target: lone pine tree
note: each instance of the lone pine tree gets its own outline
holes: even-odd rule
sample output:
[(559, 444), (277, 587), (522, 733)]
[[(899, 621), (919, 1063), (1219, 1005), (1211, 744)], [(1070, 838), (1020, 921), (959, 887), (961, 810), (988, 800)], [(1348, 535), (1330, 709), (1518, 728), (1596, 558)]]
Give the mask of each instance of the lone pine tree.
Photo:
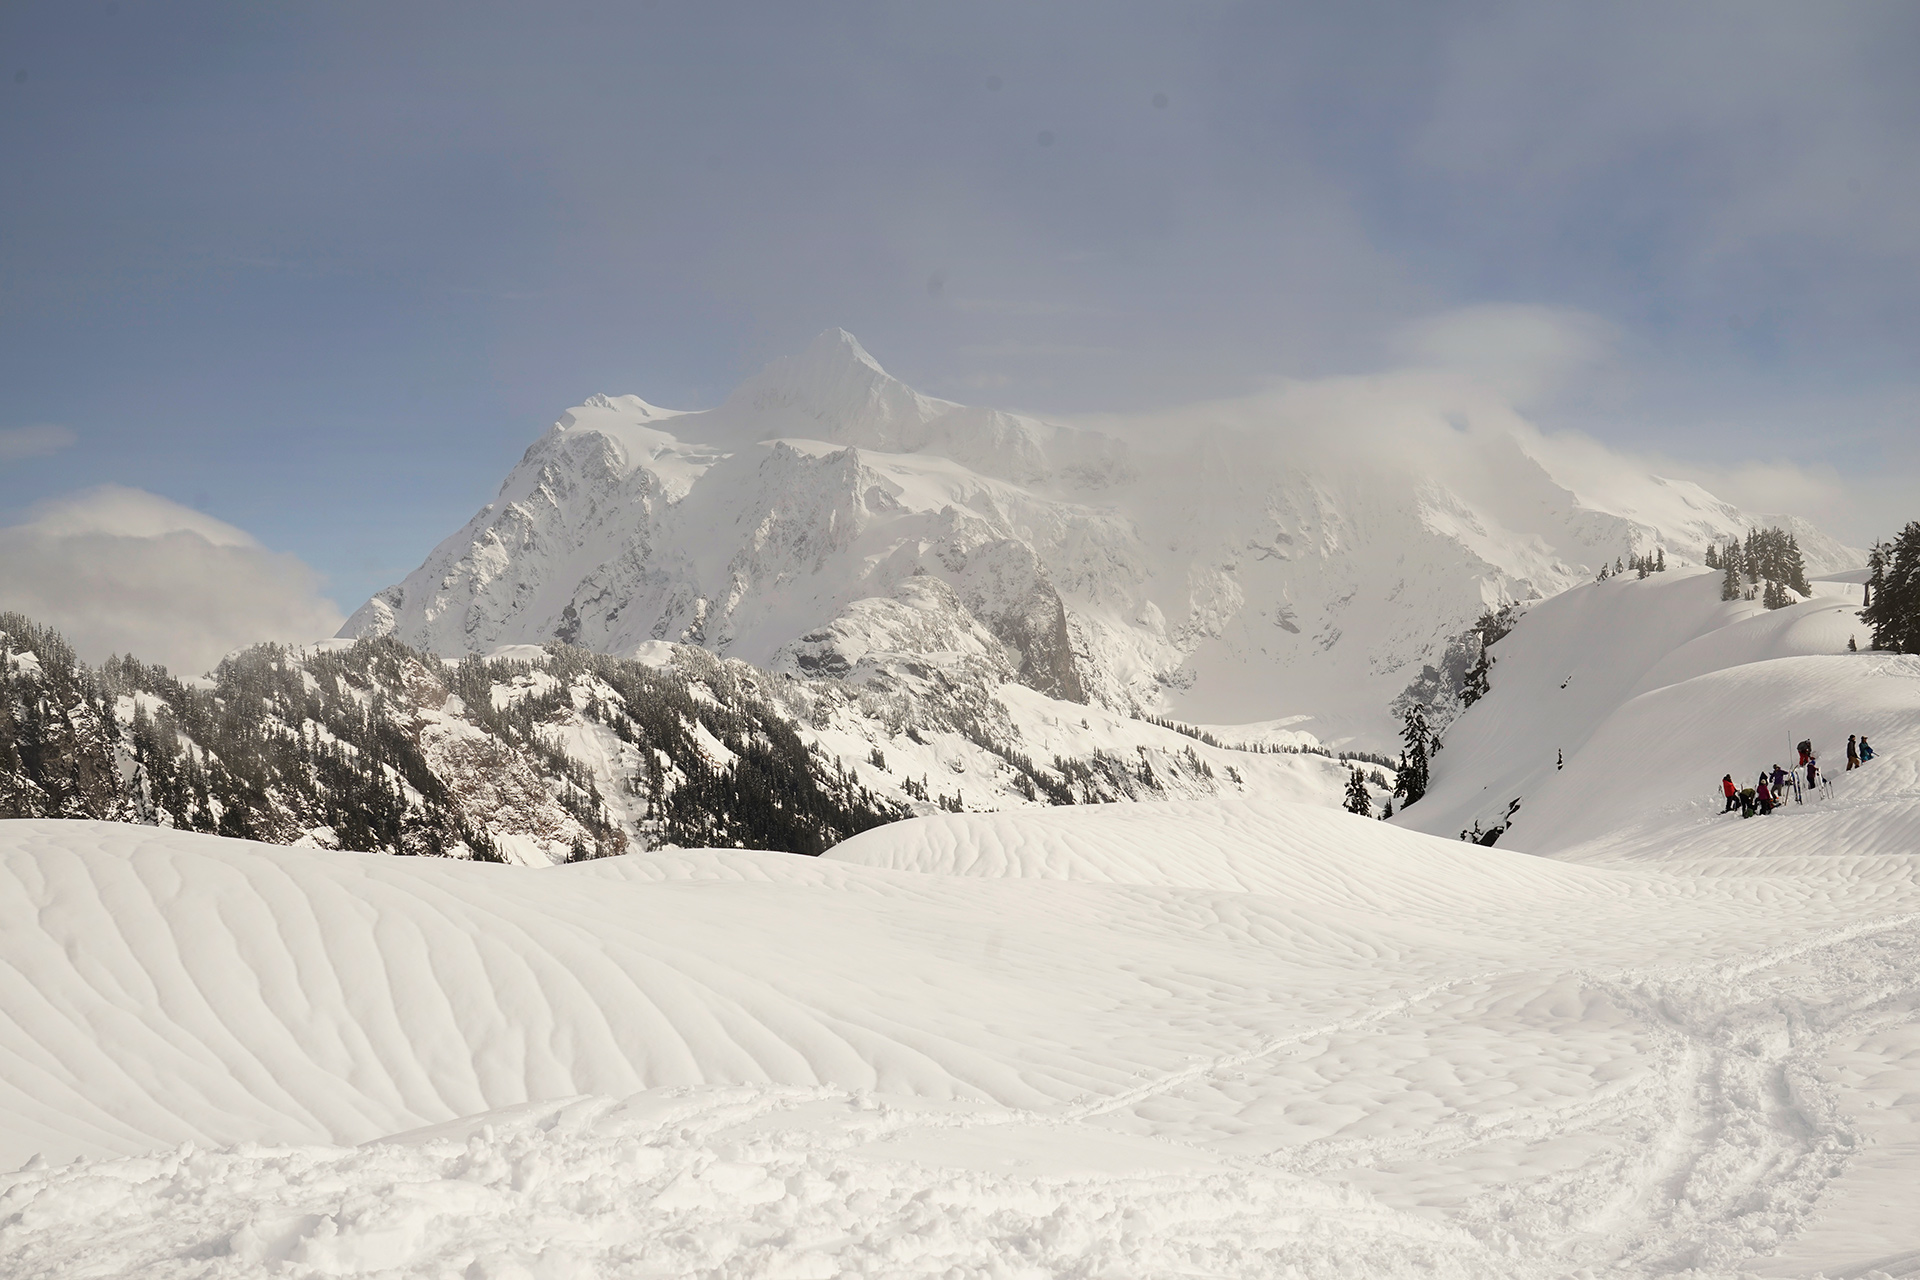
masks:
[(1395, 794), (1403, 797), (1403, 809), (1415, 803), (1425, 795), (1428, 786), (1430, 753), (1435, 745), (1423, 709), (1416, 705), (1408, 709), (1405, 716), (1402, 733), (1405, 749), (1400, 762)]
[(1352, 769), (1346, 789), (1344, 807), (1348, 812), (1364, 817), (1372, 816), (1372, 804), (1365, 780), (1358, 769)]

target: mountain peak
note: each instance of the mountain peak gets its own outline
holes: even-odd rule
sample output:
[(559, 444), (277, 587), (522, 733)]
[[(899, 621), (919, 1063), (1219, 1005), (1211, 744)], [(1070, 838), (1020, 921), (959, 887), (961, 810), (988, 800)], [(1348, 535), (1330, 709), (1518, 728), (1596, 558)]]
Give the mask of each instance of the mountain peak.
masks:
[(754, 417), (796, 415), (801, 421), (829, 425), (829, 438), (860, 437), (863, 444), (876, 426), (930, 417), (931, 403), (885, 371), (850, 332), (834, 327), (821, 333), (798, 355), (777, 358), (737, 389), (727, 404)]
[(823, 331), (815, 337), (795, 362), (803, 365), (860, 366), (882, 377), (890, 377), (854, 335), (842, 328), (834, 327)]

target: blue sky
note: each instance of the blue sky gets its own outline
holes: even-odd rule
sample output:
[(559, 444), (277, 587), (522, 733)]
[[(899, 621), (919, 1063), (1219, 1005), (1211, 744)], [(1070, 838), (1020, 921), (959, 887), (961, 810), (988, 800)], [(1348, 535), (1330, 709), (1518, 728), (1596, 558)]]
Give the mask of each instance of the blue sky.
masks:
[(344, 608), (405, 572), (472, 512), (557, 411), (596, 391), (632, 392), (677, 408), (713, 404), (743, 375), (832, 324), (852, 329), (891, 370), (935, 395), (1055, 413), (1157, 408), (1308, 377), (1390, 368), (1430, 318), (1492, 303), (1550, 310), (1603, 337), (1595, 357), (1526, 407), (1536, 421), (1689, 467), (1742, 502), (1796, 506), (1856, 542), (1920, 510), (1920, 9), (1910, 4), (1006, 4), (228, 5), (12, 0), (0, 20), (0, 521), (28, 521), (34, 503), (107, 483), (188, 505), (315, 569)]

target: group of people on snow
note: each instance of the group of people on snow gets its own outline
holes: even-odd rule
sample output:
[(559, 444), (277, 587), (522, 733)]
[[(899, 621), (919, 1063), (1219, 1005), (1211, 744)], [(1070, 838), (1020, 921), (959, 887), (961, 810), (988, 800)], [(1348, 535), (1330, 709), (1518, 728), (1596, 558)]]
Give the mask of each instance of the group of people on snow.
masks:
[[(1722, 788), (1726, 801), (1723, 814), (1739, 809), (1743, 818), (1770, 814), (1791, 796), (1795, 803), (1803, 803), (1805, 792), (1816, 792), (1824, 784), (1831, 792), (1831, 785), (1825, 778), (1810, 740), (1804, 740), (1797, 745), (1798, 763), (1794, 770), (1786, 770), (1776, 763), (1770, 771), (1761, 770), (1753, 787), (1738, 787), (1730, 774), (1723, 775)], [(1874, 752), (1865, 735), (1849, 735), (1846, 746), (1846, 770), (1855, 769), (1873, 758)]]

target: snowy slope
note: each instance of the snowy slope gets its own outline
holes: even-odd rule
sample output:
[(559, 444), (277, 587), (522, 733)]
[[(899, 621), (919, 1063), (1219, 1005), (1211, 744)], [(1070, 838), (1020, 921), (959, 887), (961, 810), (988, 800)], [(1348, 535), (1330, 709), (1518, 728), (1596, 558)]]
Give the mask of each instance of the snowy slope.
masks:
[[(1432, 790), (1394, 820), (1399, 825), (1443, 835), (1496, 821), (1515, 797), (1523, 803), (1502, 846), (1557, 853), (1590, 841), (1640, 832), (1649, 848), (1662, 848), (1694, 823), (1719, 818), (1721, 776), (1749, 786), (1763, 767), (1794, 765), (1793, 744), (1809, 738), (1833, 774), (1837, 797), (1794, 806), (1787, 816), (1799, 821), (1849, 803), (1864, 788), (1880, 788), (1904, 766), (1889, 752), (1868, 772), (1843, 775), (1844, 742), (1861, 732), (1883, 745), (1920, 708), (1920, 660), (1846, 650), (1849, 638), (1863, 638), (1857, 584), (1815, 581), (1813, 598), (1774, 612), (1750, 601), (1721, 602), (1717, 574), (1677, 572), (1585, 585), (1535, 607), (1493, 650), (1492, 691), (1453, 726), (1434, 761)], [(1899, 848), (1899, 828), (1874, 818), (1874, 832), (1838, 845), (1852, 852)], [(1795, 840), (1812, 842), (1812, 827), (1794, 826)]]
[[(1678, 564), (1760, 522), (1691, 484), (1622, 472), (1598, 489), (1520, 426), (1500, 420), (1461, 428), (1383, 406), (1377, 420), (1335, 422), (1309, 395), (1255, 424), (1210, 420), (1133, 439), (925, 397), (888, 375), (849, 334), (830, 330), (801, 355), (776, 361), (713, 410), (678, 414), (630, 397), (597, 396), (566, 414), (531, 447), (492, 501), (410, 575), (357, 610), (342, 635), (390, 634), (449, 654), (557, 638), (624, 655), (656, 639), (698, 644), (764, 667), (858, 679), (864, 670), (955, 655), (1057, 697), (1214, 722), (1306, 715), (1322, 740), (1384, 745), (1387, 703), (1488, 603), (1544, 598), (1590, 578), (1598, 565), (1658, 545)], [(1796, 522), (1811, 569), (1851, 566), (1860, 556)]]

